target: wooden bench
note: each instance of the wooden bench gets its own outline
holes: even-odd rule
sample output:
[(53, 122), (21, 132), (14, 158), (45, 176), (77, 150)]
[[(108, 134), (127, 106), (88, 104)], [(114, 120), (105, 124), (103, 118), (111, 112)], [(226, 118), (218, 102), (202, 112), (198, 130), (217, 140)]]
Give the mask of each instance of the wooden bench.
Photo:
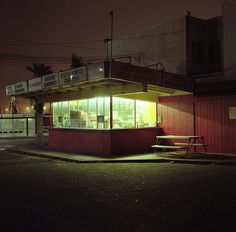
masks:
[[(174, 143), (174, 146), (186, 146), (186, 147), (190, 144), (186, 143)], [(207, 148), (208, 144), (194, 143), (192, 143), (191, 146), (206, 146)]]
[(156, 148), (171, 149), (186, 149), (186, 146), (182, 146), (168, 145), (153, 145), (150, 147)]

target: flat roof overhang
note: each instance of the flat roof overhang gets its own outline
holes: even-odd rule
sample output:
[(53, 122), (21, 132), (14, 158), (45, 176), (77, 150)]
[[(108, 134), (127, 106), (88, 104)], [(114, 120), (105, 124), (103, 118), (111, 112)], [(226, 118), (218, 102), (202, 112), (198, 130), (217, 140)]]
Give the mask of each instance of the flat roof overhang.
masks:
[(192, 83), (183, 76), (182, 76), (148, 68), (136, 66), (130, 64), (113, 61), (106, 61), (103, 63), (104, 71), (104, 76), (90, 80), (88, 72), (88, 80), (69, 84), (69, 85), (58, 86), (50, 89), (42, 89), (39, 91), (28, 92), (23, 94), (15, 95), (17, 96), (32, 99), (36, 102), (39, 103), (53, 102), (70, 100), (91, 98), (96, 97), (102, 97), (111, 96), (124, 97), (143, 100), (156, 101), (159, 96), (169, 96), (191, 94), (192, 92)]
[(75, 84), (68, 86), (64, 86), (63, 88), (53, 89), (41, 91), (37, 91), (20, 95), (20, 97), (28, 98), (33, 99), (38, 103), (54, 102), (61, 101), (99, 97), (113, 96), (120, 97), (125, 97), (133, 99), (156, 101), (159, 96), (169, 96), (190, 94), (191, 92), (184, 91), (178, 90), (141, 83), (138, 83), (110, 78), (93, 81), (88, 81), (85, 83)]

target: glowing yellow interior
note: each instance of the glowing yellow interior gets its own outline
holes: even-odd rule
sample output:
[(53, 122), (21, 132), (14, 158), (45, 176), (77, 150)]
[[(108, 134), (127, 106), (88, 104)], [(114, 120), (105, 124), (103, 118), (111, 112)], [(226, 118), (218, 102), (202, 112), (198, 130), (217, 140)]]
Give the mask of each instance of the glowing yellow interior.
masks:
[[(154, 102), (145, 101), (122, 98), (116, 97), (102, 97), (98, 98), (93, 98), (87, 99), (57, 102), (53, 102), (53, 128), (85, 128), (100, 129), (123, 128), (131, 128), (156, 127), (156, 103)], [(112, 114), (112, 120), (110, 119)]]

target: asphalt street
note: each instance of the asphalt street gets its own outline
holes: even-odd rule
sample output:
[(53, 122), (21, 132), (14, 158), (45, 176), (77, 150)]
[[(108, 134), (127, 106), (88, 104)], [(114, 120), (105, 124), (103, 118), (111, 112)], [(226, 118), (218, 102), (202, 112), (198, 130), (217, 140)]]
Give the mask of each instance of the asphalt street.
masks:
[(2, 150), (0, 154), (0, 184), (1, 188), (0, 195), (0, 231), (137, 231), (213, 231), (217, 230), (236, 231), (236, 223), (234, 213), (236, 209), (236, 187), (235, 183), (236, 175), (236, 166), (212, 165), (176, 164), (166, 163), (97, 163), (81, 164), (28, 156), (20, 154), (15, 154)]

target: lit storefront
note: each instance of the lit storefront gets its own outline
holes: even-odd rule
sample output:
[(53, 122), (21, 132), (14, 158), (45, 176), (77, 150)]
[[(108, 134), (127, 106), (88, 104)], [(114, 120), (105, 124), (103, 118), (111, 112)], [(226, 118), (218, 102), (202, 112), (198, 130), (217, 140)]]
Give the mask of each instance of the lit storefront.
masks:
[(98, 129), (105, 129), (118, 128), (122, 129), (127, 128), (137, 128), (156, 127), (156, 102), (151, 102), (124, 98), (114, 97), (101, 97), (97, 98), (93, 98), (87, 99), (58, 102), (53, 102), (53, 128), (75, 128)]
[(6, 86), (7, 95), (19, 96), (31, 99), (36, 104), (43, 104), (47, 102), (51, 102), (51, 112), (52, 118), (49, 132), (48, 145), (50, 149), (102, 156), (118, 155), (151, 151), (151, 144), (154, 144), (156, 135), (162, 134), (162, 129), (158, 127), (158, 119), (157, 104), (160, 96), (180, 95), (190, 93), (192, 87), (190, 82), (181, 76), (147, 68), (135, 66), (127, 63), (105, 61), (75, 69), (48, 75), (30, 80), (26, 83), (24, 82)]

